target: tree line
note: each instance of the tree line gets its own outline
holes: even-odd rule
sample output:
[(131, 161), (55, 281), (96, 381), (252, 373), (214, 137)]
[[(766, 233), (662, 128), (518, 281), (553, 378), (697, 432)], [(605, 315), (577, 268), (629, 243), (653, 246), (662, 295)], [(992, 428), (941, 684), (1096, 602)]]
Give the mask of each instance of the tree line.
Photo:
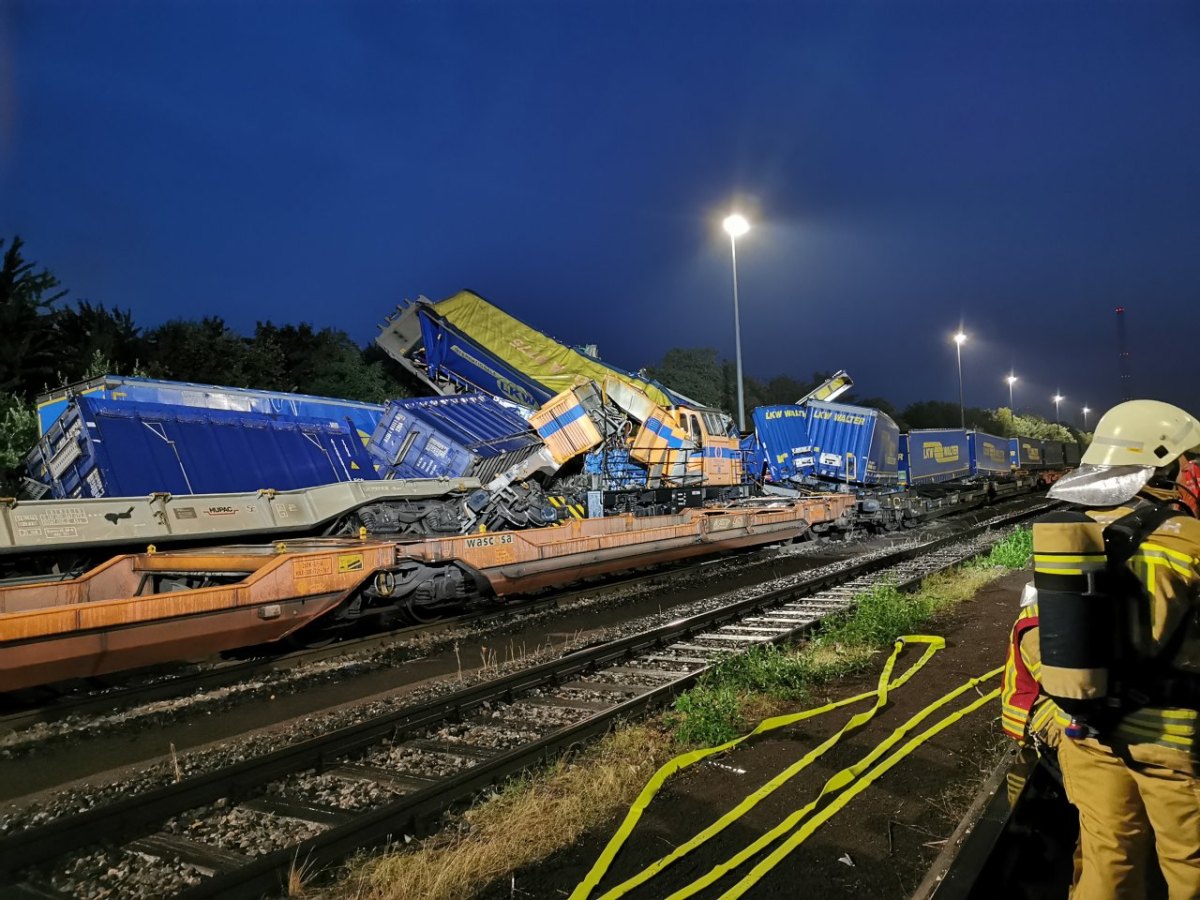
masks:
[[(148, 329), (137, 324), (129, 311), (86, 300), (67, 303), (67, 291), (50, 271), (25, 257), (20, 237), (8, 241), (0, 240), (0, 480), (7, 494), (19, 480), (24, 458), (38, 437), (34, 400), (38, 394), (100, 375), (115, 374), (303, 393), (374, 402), (422, 393), (420, 385), (373, 344), (361, 347), (343, 330), (258, 321), (252, 334), (240, 335), (220, 317), (178, 318)], [(731, 412), (736, 410), (736, 367), (711, 348), (672, 348), (644, 373), (701, 404)], [(1035, 417), (1015, 416), (1010, 410), (966, 409), (967, 426), (1003, 436), (1021, 435), (1056, 440), (1077, 440), (1079, 433)], [(848, 395), (842, 400), (883, 410), (904, 429), (959, 426), (958, 405), (930, 400), (897, 410), (886, 398)], [(765, 381), (750, 376), (744, 379), (746, 408), (793, 403), (832, 373), (815, 373), (806, 380), (783, 374)]]

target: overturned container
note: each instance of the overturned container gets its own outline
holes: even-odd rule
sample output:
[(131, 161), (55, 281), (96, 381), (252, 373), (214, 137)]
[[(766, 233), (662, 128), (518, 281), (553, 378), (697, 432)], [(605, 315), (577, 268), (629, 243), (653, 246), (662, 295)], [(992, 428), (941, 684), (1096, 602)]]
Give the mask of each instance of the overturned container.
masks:
[(832, 481), (855, 485), (891, 485), (897, 482), (898, 427), (890, 417), (876, 409), (822, 401), (809, 401), (802, 405), (784, 405), (756, 408), (753, 415), (759, 446), (754, 457), (774, 482), (809, 480)]
[(238, 412), (80, 396), (72, 399), (63, 415), (56, 419), (25, 460), (30, 477), (49, 487), (49, 496), (60, 499), (98, 497), (142, 496), (162, 492), (178, 495), (245, 492), (263, 489), (287, 490), (377, 477), (352, 423), (259, 413)]
[(348, 418), (365, 444), (382, 417), (384, 405), (297, 393), (272, 391), (117, 375), (103, 375), (49, 392), (38, 397), (37, 402), (40, 435), (46, 434), (57, 419), (66, 413), (72, 401), (78, 397), (126, 402), (149, 403), (213, 410), (252, 413), (344, 423)]

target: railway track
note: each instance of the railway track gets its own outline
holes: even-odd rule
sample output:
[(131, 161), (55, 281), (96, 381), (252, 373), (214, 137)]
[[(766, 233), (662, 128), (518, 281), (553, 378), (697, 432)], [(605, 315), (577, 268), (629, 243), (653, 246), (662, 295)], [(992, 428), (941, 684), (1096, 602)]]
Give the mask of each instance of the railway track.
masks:
[(157, 701), (167, 701), (214, 691), (271, 673), (301, 669), (312, 664), (398, 646), (415, 639), (468, 627), (479, 627), (569, 605), (577, 600), (653, 583), (669, 576), (688, 575), (729, 558), (730, 554), (700, 560), (667, 564), (629, 576), (599, 579), (576, 589), (523, 598), (497, 608), (483, 609), (429, 623), (346, 639), (327, 646), (271, 653), (185, 667), (119, 674), (83, 683), (68, 683), (43, 689), (32, 689), (13, 695), (0, 694), (0, 737), (41, 724), (48, 724), (72, 717), (77, 719), (97, 715), (109, 715)]
[(293, 868), (321, 868), (368, 846), (426, 832), (448, 811), (520, 771), (553, 758), (607, 730), (615, 720), (634, 717), (670, 701), (725, 655), (765, 643), (790, 641), (852, 605), (856, 596), (883, 579), (905, 587), (981, 552), (974, 539), (987, 530), (1041, 513), (1041, 506), (990, 520), (956, 535), (878, 557), (831, 574), (758, 595), (391, 713), (228, 767), (0, 839), (0, 873), (13, 896), (94, 895), (118, 887), (127, 896), (248, 897), (279, 891)]
[(176, 699), (226, 687), (269, 673), (296, 670), (316, 663), (399, 646), (415, 638), (428, 637), (466, 627), (481, 627), (567, 606), (579, 600), (662, 581), (665, 577), (691, 574), (729, 558), (730, 553), (697, 561), (669, 564), (626, 577), (604, 578), (571, 590), (522, 598), (493, 608), (481, 609), (432, 622), (343, 640), (331, 645), (202, 664), (191, 670), (126, 673), (95, 681), (91, 687), (74, 688), (67, 684), (59, 694), (55, 689), (23, 691), (27, 698), (0, 695), (12, 711), (5, 712), (0, 705), (0, 737), (42, 723), (50, 723), (73, 717), (108, 714), (156, 701)]
[(490, 621), (557, 607), (569, 602), (584, 592), (574, 591), (566, 594), (525, 599), (500, 609), (484, 610), (447, 618), (436, 622), (405, 627), (378, 634), (348, 639), (332, 645), (201, 665), (198, 670), (145, 675), (134, 673), (96, 681), (97, 686), (80, 695), (45, 692), (51, 699), (46, 702), (32, 701), (28, 707), (0, 715), (0, 736), (39, 723), (48, 723), (72, 716), (82, 716), (164, 699), (171, 699), (227, 686), (264, 673), (294, 669), (322, 661), (387, 647), (424, 635), (433, 635), (460, 627), (485, 624)]

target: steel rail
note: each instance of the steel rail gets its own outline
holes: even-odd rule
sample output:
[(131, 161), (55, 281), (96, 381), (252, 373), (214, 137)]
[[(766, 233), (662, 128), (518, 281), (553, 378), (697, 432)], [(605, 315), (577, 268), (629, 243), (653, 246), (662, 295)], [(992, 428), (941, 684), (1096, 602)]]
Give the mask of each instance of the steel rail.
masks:
[[(200, 671), (177, 674), (163, 673), (162, 680), (126, 688), (117, 684), (81, 696), (62, 699), (28, 709), (0, 715), (0, 736), (40, 723), (50, 723), (71, 716), (86, 715), (93, 712), (111, 713), (114, 709), (128, 710), (141, 703), (181, 697), (200, 691), (225, 687), (258, 674), (297, 669), (309, 664), (377, 648), (382, 649), (419, 636), (434, 635), (460, 627), (481, 625), (561, 607), (583, 597), (617, 590), (664, 577), (698, 570), (720, 559), (745, 551), (730, 550), (697, 560), (663, 564), (631, 576), (598, 579), (594, 583), (545, 596), (534, 595), (431, 622), (405, 626), (382, 633), (349, 638), (326, 646), (215, 664)], [(134, 671), (113, 674), (114, 679), (138, 674)]]

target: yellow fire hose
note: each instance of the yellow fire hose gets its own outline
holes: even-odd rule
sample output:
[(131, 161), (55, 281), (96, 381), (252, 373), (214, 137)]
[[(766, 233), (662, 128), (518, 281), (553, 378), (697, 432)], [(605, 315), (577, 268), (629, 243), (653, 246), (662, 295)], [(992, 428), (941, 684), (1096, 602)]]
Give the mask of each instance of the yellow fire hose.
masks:
[[(864, 700), (876, 698), (870, 710), (854, 715), (839, 731), (753, 793), (699, 834), (603, 895), (602, 900), (616, 900), (722, 831), (826, 752), (850, 732), (865, 725), (887, 701), (888, 692), (905, 684), (945, 645), (943, 637), (917, 635), (899, 638), (882, 672), (876, 690), (805, 711), (767, 719), (748, 734), (721, 745), (681, 754), (662, 766), (649, 781), (589, 873), (571, 895), (571, 900), (586, 900), (602, 878), (650, 802), (669, 776), (716, 753), (724, 752), (753, 737)], [(932, 713), (985, 680), (999, 674), (1000, 668), (962, 685), (916, 714), (860, 761), (831, 777), (816, 799), (730, 859), (671, 896), (671, 900), (681, 900), (712, 884), (797, 826), (827, 796), (846, 787)], [(994, 691), (914, 738), (842, 794), (792, 836), (723, 897), (739, 897), (855, 795), (910, 753), (914, 748), (997, 695)], [(907, 644), (926, 644), (922, 657), (894, 682), (890, 680), (898, 656)]]

